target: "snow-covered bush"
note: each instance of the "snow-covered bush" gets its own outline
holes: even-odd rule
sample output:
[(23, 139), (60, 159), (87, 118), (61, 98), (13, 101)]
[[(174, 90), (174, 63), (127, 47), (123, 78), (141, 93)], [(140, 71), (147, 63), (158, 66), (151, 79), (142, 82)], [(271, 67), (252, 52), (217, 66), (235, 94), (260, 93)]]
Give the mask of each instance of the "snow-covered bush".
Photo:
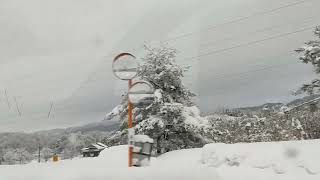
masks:
[(209, 130), (211, 139), (212, 139), (216, 142), (230, 143), (247, 142), (260, 142), (271, 141), (271, 135), (267, 128), (266, 129), (267, 124), (265, 118), (253, 117), (241, 116), (243, 117), (234, 117), (226, 115), (214, 115), (207, 117), (211, 125), (211, 129)]
[(320, 111), (312, 112), (312, 114), (309, 110), (303, 109), (298, 109), (293, 111), (287, 112), (270, 113), (264, 117), (252, 116), (249, 117), (245, 115), (240, 117), (236, 117), (227, 115), (220, 114), (212, 115), (206, 117), (210, 124), (210, 128), (208, 128), (206, 134), (209, 139), (213, 139), (214, 142), (232, 143), (247, 142), (256, 142), (279, 141), (299, 140), (310, 139), (316, 139), (320, 138)]
[(297, 136), (301, 137), (298, 139), (320, 139), (320, 111), (310, 112), (309, 110), (303, 109), (298, 109), (300, 110), (291, 111), (287, 116), (292, 119), (292, 125), (296, 126), (295, 127), (296, 135)]

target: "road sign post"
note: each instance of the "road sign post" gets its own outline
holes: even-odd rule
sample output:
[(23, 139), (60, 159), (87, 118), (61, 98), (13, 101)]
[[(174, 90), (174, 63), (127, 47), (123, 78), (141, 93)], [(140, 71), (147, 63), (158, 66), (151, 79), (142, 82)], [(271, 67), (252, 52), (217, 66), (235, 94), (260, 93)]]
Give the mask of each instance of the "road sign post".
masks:
[(128, 139), (128, 165), (129, 167), (133, 166), (133, 156), (134, 140), (135, 134), (134, 136), (133, 122), (132, 124), (133, 118), (132, 111), (134, 106), (140, 107), (144, 107), (148, 106), (152, 104), (154, 100), (154, 88), (150, 83), (143, 81), (132, 83), (132, 79), (136, 77), (138, 74), (139, 65), (136, 60), (135, 56), (129, 53), (121, 53), (114, 58), (112, 66), (115, 76), (122, 80), (127, 80), (128, 82)]
[[(136, 60), (135, 56), (129, 53), (122, 53), (114, 57), (112, 66), (115, 76), (122, 80), (127, 80), (128, 82), (128, 89), (130, 89), (132, 85), (132, 80), (138, 73), (138, 69), (139, 65)], [(128, 99), (128, 130), (130, 133), (128, 132), (128, 145), (129, 143), (128, 152), (128, 166), (130, 167), (132, 166), (133, 146), (129, 144), (133, 143), (131, 142), (130, 142), (132, 138), (129, 137), (134, 135), (132, 135), (133, 128), (132, 130), (132, 112), (133, 106), (132, 108), (132, 104)]]

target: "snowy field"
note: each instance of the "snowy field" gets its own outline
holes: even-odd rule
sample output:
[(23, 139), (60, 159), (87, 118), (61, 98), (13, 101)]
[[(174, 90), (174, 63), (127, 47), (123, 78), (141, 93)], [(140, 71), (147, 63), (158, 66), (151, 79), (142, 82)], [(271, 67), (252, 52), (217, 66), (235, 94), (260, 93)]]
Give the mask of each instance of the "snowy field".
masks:
[(98, 158), (81, 158), (70, 160), (61, 161), (57, 163), (32, 163), (24, 165), (0, 166), (0, 180), (130, 180), (210, 180), (312, 180), (320, 180), (320, 140), (311, 140), (309, 141), (241, 144), (228, 145), (224, 144), (209, 144), (202, 148), (174, 151), (152, 159), (151, 166), (142, 168), (127, 168), (127, 146), (117, 146), (104, 150)]

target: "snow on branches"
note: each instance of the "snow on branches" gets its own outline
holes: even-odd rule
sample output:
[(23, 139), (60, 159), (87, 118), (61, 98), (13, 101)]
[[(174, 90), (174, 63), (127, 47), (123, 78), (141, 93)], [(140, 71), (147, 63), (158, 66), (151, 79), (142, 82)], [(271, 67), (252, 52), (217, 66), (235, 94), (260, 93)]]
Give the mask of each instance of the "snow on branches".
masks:
[[(304, 46), (296, 50), (296, 52), (301, 53), (303, 53), (302, 54), (299, 59), (304, 63), (308, 64), (309, 63), (313, 65), (315, 69), (315, 71), (318, 75), (320, 72), (320, 26), (317, 26), (314, 32), (315, 36), (319, 39), (306, 42)], [(320, 92), (320, 79), (314, 79), (311, 83), (305, 84), (297, 91), (298, 94), (304, 92), (311, 94)]]
[[(195, 95), (187, 88), (182, 84), (183, 73), (187, 70), (175, 62), (176, 54), (176, 50), (163, 46), (158, 48), (146, 48), (147, 52), (145, 56), (142, 59), (143, 63), (140, 68), (139, 79), (150, 82), (155, 88), (155, 101), (148, 107), (141, 108), (137, 107), (134, 107), (133, 112), (133, 123), (136, 133), (148, 135), (155, 141), (154, 146), (158, 153), (166, 152), (172, 150), (191, 147), (199, 147), (205, 144), (205, 138), (202, 137), (201, 133), (205, 120), (199, 116), (199, 110), (195, 107), (192, 99)], [(127, 124), (126, 126), (127, 116), (127, 105), (126, 100), (127, 96), (123, 96), (124, 98), (120, 106), (108, 115), (108, 117), (113, 117), (113, 115), (118, 114), (122, 123), (118, 133), (126, 137)], [(117, 136), (118, 140), (124, 142)]]

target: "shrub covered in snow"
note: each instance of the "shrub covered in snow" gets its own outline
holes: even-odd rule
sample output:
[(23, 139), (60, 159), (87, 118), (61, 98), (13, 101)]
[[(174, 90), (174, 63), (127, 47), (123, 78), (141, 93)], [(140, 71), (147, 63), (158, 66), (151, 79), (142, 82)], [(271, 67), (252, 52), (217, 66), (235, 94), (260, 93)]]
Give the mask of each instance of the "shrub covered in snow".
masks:
[(207, 138), (211, 139), (215, 142), (231, 143), (246, 142), (256, 142), (279, 141), (299, 140), (310, 139), (320, 139), (320, 123), (319, 119), (320, 111), (312, 112), (312, 114), (309, 110), (301, 109), (284, 113), (282, 112), (277, 112), (269, 114), (263, 117), (253, 116), (245, 116), (237, 117), (226, 115), (211, 115), (206, 117), (210, 123), (210, 127), (206, 129), (206, 134)]

